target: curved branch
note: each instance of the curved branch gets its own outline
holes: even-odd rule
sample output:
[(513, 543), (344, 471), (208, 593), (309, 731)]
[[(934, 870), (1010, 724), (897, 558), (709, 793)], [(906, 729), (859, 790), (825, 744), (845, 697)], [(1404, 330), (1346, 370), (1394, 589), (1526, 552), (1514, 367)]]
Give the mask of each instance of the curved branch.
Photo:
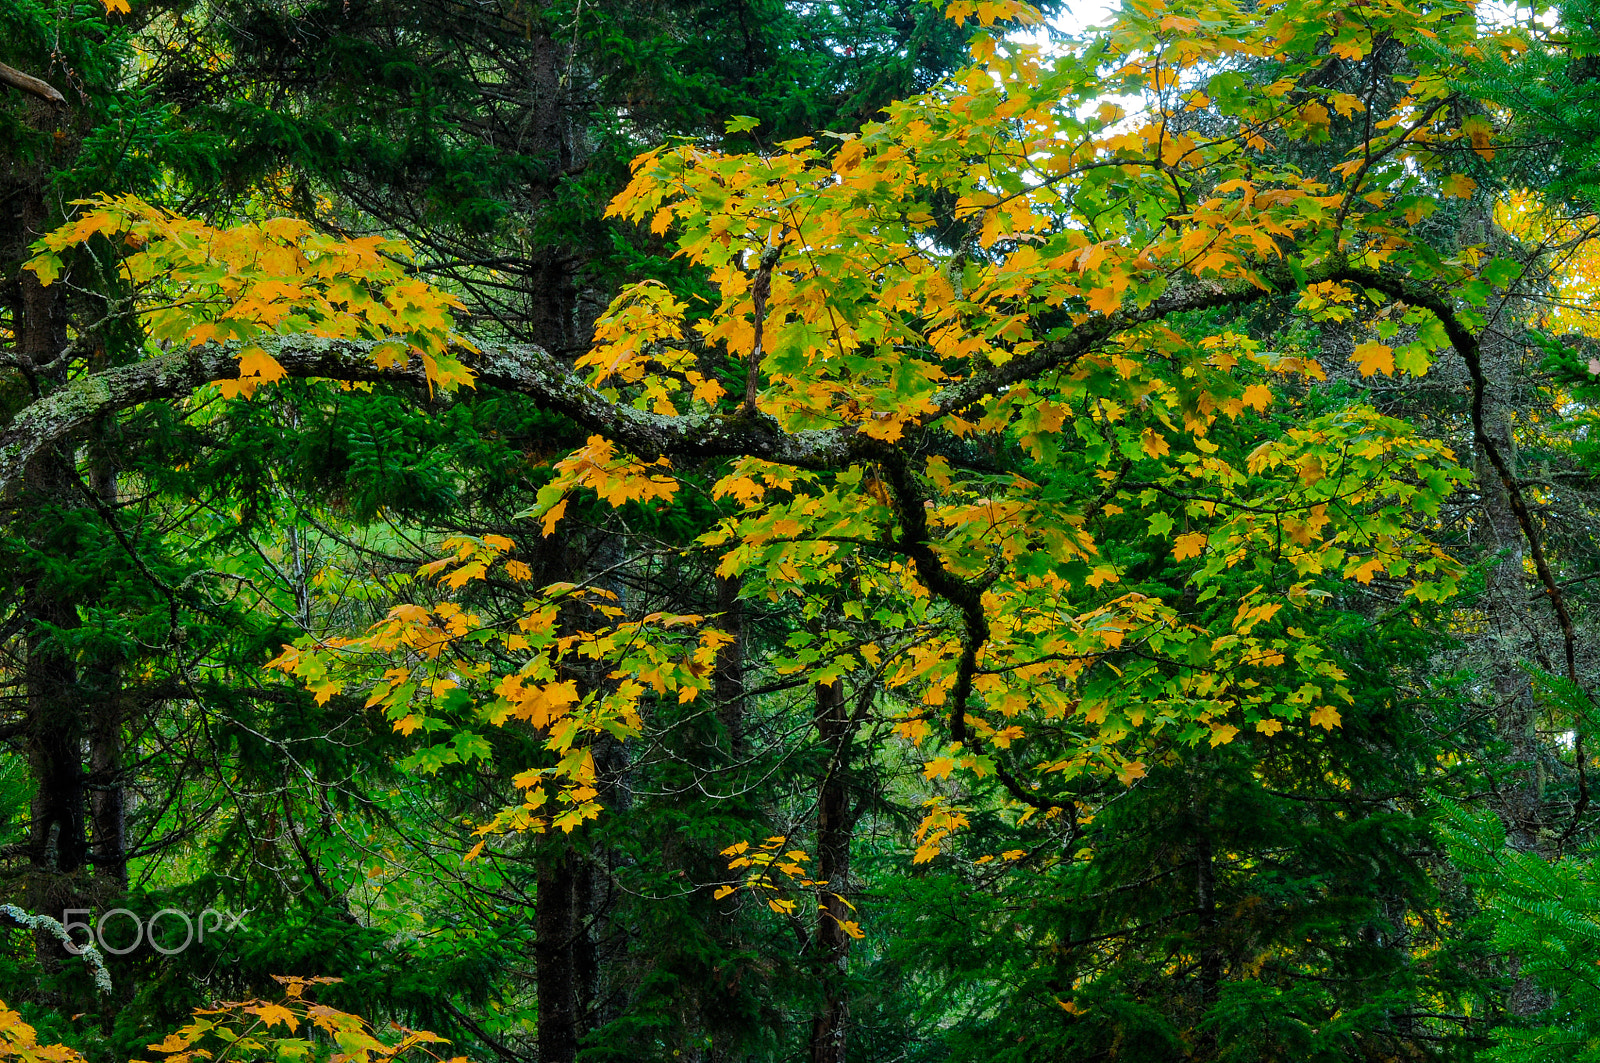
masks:
[(952, 743), (964, 744), (967, 735), (966, 712), (976, 672), (977, 656), (992, 635), (981, 598), (989, 581), (963, 579), (950, 574), (933, 549), (926, 513), (927, 496), (917, 489), (902, 455), (896, 453), (882, 462), (888, 489), (894, 501), (902, 531), (896, 547), (910, 557), (918, 575), (932, 593), (956, 606), (963, 617), (962, 650), (957, 665), (956, 679), (951, 693), (950, 732)]
[(1385, 274), (1370, 269), (1345, 265), (1331, 279), (1352, 281), (1406, 303), (1426, 309), (1439, 320), (1453, 346), (1464, 362), (1472, 382), (1470, 414), (1475, 444), (1489, 460), (1506, 492), (1510, 506), (1527, 543), (1538, 575), (1563, 633), (1567, 678), (1581, 689), (1586, 689), (1578, 679), (1576, 664), (1576, 631), (1567, 603), (1552, 570), (1518, 482), (1501, 452), (1488, 433), (1484, 423), (1484, 410), (1487, 382), (1482, 366), (1479, 340), (1457, 315), (1446, 298), (1436, 291), (1414, 281)]
[[(662, 457), (755, 457), (772, 463), (817, 470), (844, 468), (857, 461), (881, 458), (893, 449), (850, 426), (787, 433), (773, 417), (757, 410), (665, 416), (613, 402), (589, 386), (569, 367), (538, 346), (519, 343), (457, 353), (483, 384), (525, 395), (649, 461)], [(238, 378), (237, 344), (209, 344), (82, 376), (22, 410), (0, 434), (0, 498), (14, 489), (26, 464), (49, 445), (65, 440), (103, 416), (153, 400), (181, 397), (212, 381)], [(931, 410), (914, 427), (921, 428), (1040, 373), (1069, 366), (1116, 334), (1177, 313), (1247, 303), (1293, 286), (1286, 272), (1271, 287), (1210, 285), (1170, 290), (1143, 308), (1123, 311), (1083, 324), (1067, 337), (1044, 345), (1030, 354), (976, 374), (937, 393)], [(382, 368), (370, 358), (377, 341), (335, 340), (309, 336), (268, 337), (260, 343), (292, 377), (374, 382), (389, 381), (425, 387), (428, 381), (418, 360)]]
[[(609, 401), (541, 347), (509, 344), (458, 354), (483, 384), (533, 397), (539, 404), (623, 445), (639, 458), (756, 456), (777, 463), (808, 468), (839, 468), (879, 450), (882, 445), (850, 428), (787, 433), (766, 413), (727, 415), (706, 413), (667, 417)], [(83, 376), (23, 409), (0, 434), (0, 498), (15, 488), (27, 463), (49, 446), (69, 439), (101, 417), (154, 400), (181, 397), (212, 381), (238, 378), (237, 345), (210, 344)], [(427, 378), (418, 360), (381, 368), (370, 357), (376, 342), (297, 336), (268, 339), (259, 344), (273, 355), (289, 377), (371, 382), (388, 381), (426, 387)]]

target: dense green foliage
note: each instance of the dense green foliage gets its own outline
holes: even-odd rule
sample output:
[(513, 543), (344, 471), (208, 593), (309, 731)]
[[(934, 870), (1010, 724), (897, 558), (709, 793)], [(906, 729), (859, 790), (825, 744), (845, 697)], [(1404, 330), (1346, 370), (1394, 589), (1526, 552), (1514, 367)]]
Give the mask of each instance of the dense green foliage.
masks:
[[(1478, 57), (1443, 105), (1467, 181), (1422, 215), (1420, 261), (1489, 245), (1505, 282), (1464, 281), (1463, 306), (1497, 300), (1475, 374), (1442, 359), (1431, 376), (1372, 371), (1369, 336), (1420, 346), (1437, 329), (1365, 290), (1318, 316), (1291, 296), (1201, 304), (1165, 319), (1174, 337), (1241, 336), (1239, 349), (1324, 365), (1323, 378), (1255, 375), (1205, 453), (1246, 468), (1267, 441), (1379, 414), (1443, 440), (1459, 464), (1392, 474), (1417, 491), (1409, 525), (1462, 563), (1452, 594), (1419, 594), (1401, 570), (1295, 572), (1281, 550), (1203, 585), (1182, 545), (1208, 501), (1167, 468), (1165, 438), (1010, 428), (939, 437), (921, 450), (995, 493), (1022, 481), (1096, 530), (1098, 557), (1019, 551), (1014, 571), (1083, 586), (1114, 565), (1123, 595), (1168, 604), (1200, 648), (1138, 664), (1160, 678), (1197, 666), (1265, 582), (1304, 605), (1284, 634), (1349, 695), (1340, 708), (1106, 740), (1107, 770), (1059, 770), (1083, 751), (1083, 730), (1053, 718), (964, 776), (915, 741), (944, 725), (943, 696), (920, 702), (854, 649), (887, 624), (931, 639), (935, 624), (872, 584), (873, 542), (823, 590), (777, 564), (733, 572), (705, 544), (740, 518), (716, 453), (676, 463), (677, 494), (618, 505), (575, 491), (556, 535), (545, 488), (592, 433), (524, 393), (294, 378), (240, 397), (215, 388), (150, 394), (30, 457), (0, 518), (0, 901), (23, 913), (245, 913), (225, 931), (170, 953), (109, 929), (108, 995), (46, 934), (0, 915), (0, 1002), (97, 1063), (135, 1058), (197, 1008), (279, 992), (275, 976), (338, 976), (315, 999), (370, 1019), (440, 1032), (473, 1060), (601, 1061), (866, 1060), (1532, 1060), (1598, 1057), (1593, 803), (1595, 484), (1600, 472), (1591, 341), (1550, 307), (1583, 302), (1599, 108), (1593, 11), (1568, 4), (1512, 53)], [(139, 330), (117, 240), (99, 234), (64, 251), (64, 281), (44, 288), (23, 266), (36, 239), (80, 216), (79, 197), (124, 194), (220, 226), (297, 216), (327, 236), (405, 238), (416, 275), (453, 295), (478, 342), (531, 342), (568, 364), (589, 349), (603, 310), (623, 285), (660, 280), (710, 329), (726, 286), (660, 227), (606, 215), (636, 156), (665, 142), (776, 156), (797, 138), (829, 132), (828, 149), (966, 65), (973, 26), (913, 1), (139, 0), (19, 0), (0, 9), (0, 70), (47, 79), (66, 103), (6, 81), (0, 109), (0, 428), (106, 371), (169, 352)], [(503, 569), (454, 586), (453, 606), (493, 630), (528, 630), (530, 583), (592, 586), (628, 616), (692, 614), (724, 633), (700, 699), (649, 696), (638, 733), (589, 742), (602, 815), (566, 829), (490, 836), (477, 828), (523, 799), (518, 773), (551, 760), (541, 727), (481, 727), (466, 665), (411, 728), (360, 690), (311, 687), (267, 664), (289, 643), (355, 637), (436, 584), (421, 572), (448, 538), (516, 540), (526, 580)], [(1312, 88), (1389, 108), (1424, 50), (1392, 42), (1352, 56), (1329, 23)], [(929, 232), (957, 302), (1002, 255), (942, 186), (928, 196)], [(1361, 111), (1321, 108), (1273, 161), (1286, 172), (1325, 173), (1373, 141)], [(1218, 82), (1239, 99), (1265, 97), (1284, 60), (1238, 58)], [(731, 857), (792, 850), (790, 879), (746, 890)], [(752, 369), (706, 343), (688, 361), (738, 398)], [(1494, 208), (1532, 185), (1563, 215), (1506, 220)], [(1521, 523), (1484, 441), (1509, 454), (1533, 515)], [(1109, 502), (1118, 488), (1172, 500), (1164, 526)], [(1086, 287), (1038, 318), (1060, 333), (1101, 294)], [(856, 492), (900, 513), (892, 468), (880, 465)], [(1532, 557), (1546, 554), (1571, 616), (1563, 631)], [(1178, 166), (1168, 166), (1186, 212), (1138, 218), (1155, 235), (1193, 215)], [(566, 664), (572, 683), (599, 690), (619, 677), (597, 662)], [(1184, 416), (1215, 397), (1174, 370)], [(1186, 137), (1221, 136), (1200, 103)], [(945, 837), (935, 817), (951, 807), (968, 820)], [(1477, 120), (1509, 146), (1474, 149)], [(482, 640), (484, 671), (508, 655)]]

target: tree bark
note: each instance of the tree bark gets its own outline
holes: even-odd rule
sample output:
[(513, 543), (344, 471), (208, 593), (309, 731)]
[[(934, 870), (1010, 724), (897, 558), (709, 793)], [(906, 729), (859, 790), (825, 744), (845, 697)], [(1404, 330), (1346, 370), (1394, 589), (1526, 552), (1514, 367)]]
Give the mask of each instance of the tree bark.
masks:
[(537, 880), (535, 967), (538, 1014), (539, 1063), (574, 1063), (580, 1042), (579, 969), (577, 942), (582, 929), (579, 892), (578, 858), (565, 836), (549, 839), (548, 846), (556, 852), (541, 870)]
[(848, 753), (853, 730), (841, 681), (816, 685), (815, 722), (820, 739), (830, 755), (819, 795), (817, 828), (819, 911), (812, 950), (820, 975), (821, 998), (814, 1014), (810, 1039), (810, 1063), (845, 1063), (847, 1043), (848, 999), (844, 983), (850, 940), (843, 924), (851, 914), (843, 896), (848, 890), (851, 831), (848, 779)]
[[(76, 663), (61, 637), (79, 626), (77, 606), (47, 571), (36, 566), (25, 583), (23, 608), (27, 626), (24, 675), (29, 768), (36, 788), (30, 805), (28, 903), (33, 911), (63, 919), (65, 909), (83, 905), (77, 875), (89, 858), (82, 751), (85, 734)], [(49, 555), (63, 549), (50, 523), (54, 511), (74, 506), (76, 483), (70, 456), (49, 445), (36, 452), (20, 471), (27, 506), (22, 536), (33, 550)], [(60, 376), (60, 369), (45, 371), (65, 344), (66, 322), (54, 290), (41, 285), (32, 274), (24, 272), (17, 281), (15, 357), (44, 386)], [(44, 229), (48, 215), (40, 175), (24, 194), (20, 239), (23, 243)], [(36, 950), (47, 969), (58, 963), (62, 946), (43, 933), (36, 938)]]

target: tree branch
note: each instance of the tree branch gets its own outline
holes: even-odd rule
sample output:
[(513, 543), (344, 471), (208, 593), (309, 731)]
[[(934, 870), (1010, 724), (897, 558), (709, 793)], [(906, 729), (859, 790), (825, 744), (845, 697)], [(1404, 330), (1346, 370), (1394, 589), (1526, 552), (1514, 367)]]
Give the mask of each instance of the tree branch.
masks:
[(1439, 320), (1454, 348), (1465, 364), (1472, 382), (1471, 417), (1475, 444), (1489, 460), (1507, 494), (1509, 504), (1527, 543), (1535, 564), (1536, 573), (1554, 610), (1563, 633), (1567, 678), (1581, 689), (1586, 690), (1578, 678), (1576, 666), (1576, 632), (1569, 609), (1543, 549), (1542, 541), (1534, 525), (1518, 480), (1486, 429), (1484, 410), (1487, 382), (1483, 371), (1478, 337), (1460, 320), (1446, 298), (1435, 290), (1408, 279), (1387, 275), (1375, 270), (1343, 264), (1330, 279), (1352, 281), (1409, 304), (1427, 309)]
[[(617, 442), (641, 458), (754, 456), (782, 464), (807, 468), (841, 468), (880, 449), (882, 445), (850, 428), (786, 433), (771, 416), (757, 412), (732, 415), (704, 413), (667, 417), (609, 401), (541, 347), (513, 345), (459, 353), (460, 360), (477, 374), (479, 383), (530, 396), (543, 406)], [(49, 445), (69, 438), (101, 417), (152, 400), (181, 397), (212, 381), (238, 378), (237, 345), (211, 344), (83, 376), (24, 408), (0, 434), (0, 498), (15, 488), (27, 463)], [(426, 387), (426, 377), (418, 360), (381, 369), (369, 356), (376, 343), (298, 336), (269, 339), (261, 342), (291, 377), (363, 381), (388, 381)]]
[(0, 62), (0, 82), (56, 105), (67, 106), (67, 100), (59, 91), (45, 81), (24, 73)]

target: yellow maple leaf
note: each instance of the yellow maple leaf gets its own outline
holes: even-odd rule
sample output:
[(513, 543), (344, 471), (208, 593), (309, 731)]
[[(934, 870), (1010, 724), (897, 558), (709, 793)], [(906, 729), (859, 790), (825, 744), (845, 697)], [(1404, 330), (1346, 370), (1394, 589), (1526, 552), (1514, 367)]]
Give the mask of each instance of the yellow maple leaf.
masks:
[(128, 0), (101, 0), (108, 14), (121, 13), (132, 13)]
[(1230, 743), (1239, 732), (1239, 728), (1230, 724), (1213, 727), (1209, 745), (1213, 748), (1219, 745)]
[(1259, 412), (1265, 412), (1273, 401), (1272, 391), (1269, 387), (1259, 384), (1253, 384), (1246, 387), (1243, 396), (1243, 403), (1247, 406), (1254, 408)]
[(260, 382), (274, 382), (284, 377), (286, 373), (281, 364), (261, 347), (253, 345), (242, 350), (238, 357), (240, 378), (250, 377), (259, 378)]
[(1282, 722), (1276, 719), (1265, 719), (1257, 722), (1255, 726), (1257, 731), (1262, 734), (1271, 735), (1276, 733), (1284, 728)]
[(1311, 723), (1330, 731), (1341, 723), (1341, 716), (1332, 706), (1325, 705), (1317, 707), (1311, 714), (1309, 718)]
[(1151, 429), (1145, 428), (1141, 436), (1141, 448), (1150, 458), (1159, 458), (1170, 452), (1170, 447), (1165, 437)]
[(1205, 534), (1200, 532), (1191, 532), (1180, 536), (1175, 540), (1173, 555), (1175, 560), (1182, 561), (1192, 557), (1198, 557), (1205, 549), (1207, 538)]
[(1366, 110), (1365, 103), (1357, 96), (1346, 93), (1336, 93), (1331, 97), (1331, 101), (1338, 112), (1346, 118), (1352, 117), (1357, 112)]
[(266, 1026), (271, 1027), (280, 1023), (286, 1025), (292, 1030), (297, 1028), (299, 1022), (293, 1012), (281, 1005), (265, 1003), (260, 1005), (249, 1007), (244, 1010), (248, 1013), (258, 1015)]
[(1387, 375), (1392, 375), (1394, 371), (1393, 348), (1382, 344), (1369, 342), (1358, 345), (1354, 350), (1353, 356), (1363, 377), (1370, 376), (1377, 372), (1382, 372)]
[(549, 509), (541, 519), (542, 536), (547, 537), (551, 535), (555, 526), (564, 516), (567, 506), (567, 499), (562, 499)]
[(1470, 197), (1477, 186), (1477, 182), (1472, 178), (1463, 174), (1450, 174), (1441, 183), (1441, 191), (1446, 197), (1465, 198)]
[(172, 1053), (180, 1051), (190, 1046), (193, 1042), (177, 1033), (168, 1033), (163, 1041), (146, 1045), (149, 1050), (165, 1053)]

